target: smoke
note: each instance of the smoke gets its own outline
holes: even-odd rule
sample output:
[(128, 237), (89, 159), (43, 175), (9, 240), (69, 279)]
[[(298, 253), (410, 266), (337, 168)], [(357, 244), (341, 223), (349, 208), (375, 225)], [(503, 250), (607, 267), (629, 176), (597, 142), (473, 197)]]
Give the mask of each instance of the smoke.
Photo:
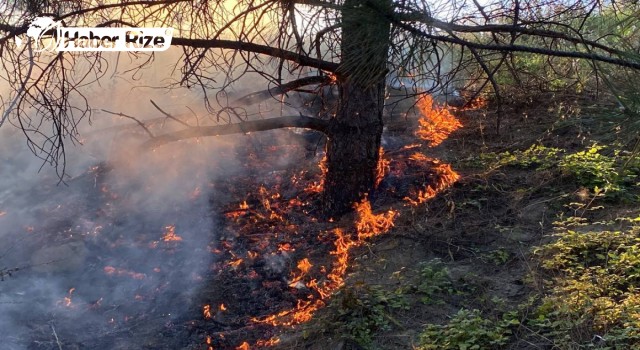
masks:
[[(156, 334), (171, 327), (192, 305), (193, 296), (212, 262), (217, 229), (211, 211), (211, 201), (223, 200), (224, 194), (211, 193), (212, 183), (217, 177), (233, 175), (241, 165), (234, 155), (235, 140), (246, 141), (244, 137), (215, 138), (178, 142), (147, 152), (141, 152), (139, 147), (147, 134), (130, 119), (115, 116), (103, 110), (154, 120), (148, 129), (156, 135), (185, 127), (163, 116), (148, 100), (153, 99), (161, 108), (187, 123), (206, 123), (206, 110), (202, 107), (202, 94), (183, 89), (169, 90), (146, 88), (163, 85), (168, 65), (178, 57), (170, 51), (165, 58), (156, 57), (156, 61), (135, 81), (124, 79), (119, 73), (131, 68), (121, 63), (116, 66), (117, 57), (108, 58), (112, 64), (106, 78), (83, 89), (93, 109), (92, 118), (80, 126), (80, 144), (67, 144), (66, 174), (61, 184), (53, 168), (45, 165), (30, 152), (20, 131), (7, 124), (0, 131), (0, 271), (4, 280), (0, 284), (0, 327), (3, 331), (3, 348), (14, 350), (36, 348), (56, 349), (60, 343), (73, 348), (113, 348), (142, 326), (148, 334)], [(10, 87), (0, 86), (2, 92)]]

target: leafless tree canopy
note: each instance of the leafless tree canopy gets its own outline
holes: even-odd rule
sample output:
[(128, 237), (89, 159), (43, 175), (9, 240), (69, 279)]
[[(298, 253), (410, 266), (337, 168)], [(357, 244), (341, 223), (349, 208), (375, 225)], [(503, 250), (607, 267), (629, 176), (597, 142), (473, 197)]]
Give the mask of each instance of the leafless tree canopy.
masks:
[[(104, 79), (109, 61), (101, 53), (35, 52), (28, 45), (16, 46), (15, 38), (23, 38), (33, 16), (51, 16), (68, 27), (87, 26), (175, 27), (173, 46), (182, 51), (172, 71), (168, 73), (165, 88), (185, 87), (199, 90), (215, 122), (225, 124), (247, 121), (239, 105), (308, 86), (314, 87), (343, 81), (347, 72), (367, 71), (371, 62), (367, 59), (371, 46), (358, 47), (362, 58), (342, 59), (343, 18), (353, 8), (364, 8), (358, 20), (366, 24), (371, 16), (383, 16), (391, 26), (391, 34), (386, 44), (389, 48), (386, 76), (407, 83), (407, 94), (427, 92), (425, 88), (441, 89), (450, 86), (460, 88), (479, 79), (499, 91), (499, 85), (492, 77), (500, 66), (509, 65), (511, 54), (519, 52), (587, 60), (595, 68), (605, 64), (634, 69), (640, 68), (640, 61), (628, 52), (638, 52), (637, 29), (631, 19), (636, 18), (638, 8), (630, 2), (544, 0), (484, 1), (476, 0), (434, 1), (412, 0), (270, 0), (208, 1), (171, 0), (149, 1), (22, 0), (18, 1), (0, 1), (0, 36), (1, 78), (10, 91), (2, 91), (0, 103), (0, 125), (10, 123), (23, 129), (33, 151), (45, 161), (57, 165), (64, 165), (64, 142), (78, 140), (77, 125), (81, 119), (90, 117), (90, 103), (83, 93), (83, 87)], [(211, 126), (197, 131), (190, 126), (177, 136), (154, 136), (150, 144), (166, 142), (183, 137), (213, 135), (234, 131), (263, 130), (289, 126), (299, 126), (325, 131), (328, 121), (312, 120), (315, 116), (289, 117), (222, 130)], [(244, 99), (232, 99), (224, 92), (246, 74), (260, 74), (270, 83)], [(138, 67), (128, 72), (132, 79), (157, 58), (152, 54), (129, 54)], [(608, 25), (626, 30), (610, 31)], [(471, 65), (482, 69), (470, 70)]]

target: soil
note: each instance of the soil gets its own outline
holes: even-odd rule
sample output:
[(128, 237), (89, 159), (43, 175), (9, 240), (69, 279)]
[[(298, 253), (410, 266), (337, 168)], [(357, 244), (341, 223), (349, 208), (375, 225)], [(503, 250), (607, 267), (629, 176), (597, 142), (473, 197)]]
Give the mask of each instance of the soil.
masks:
[[(350, 336), (334, 326), (337, 309), (329, 296), (310, 321), (299, 324), (275, 326), (256, 321), (278, 312), (294, 308), (302, 301), (322, 299), (318, 292), (292, 282), (292, 273), (298, 273), (300, 261), (306, 258), (313, 264), (304, 281), (316, 278), (320, 284), (330, 285), (326, 276), (334, 264), (335, 239), (328, 232), (341, 227), (353, 228), (355, 214), (347, 215), (339, 220), (326, 222), (318, 214), (318, 193), (304, 189), (320, 179), (320, 153), (303, 144), (247, 148), (237, 152), (245, 156), (245, 173), (214, 182), (211, 189), (218, 196), (209, 200), (210, 220), (225, 229), (204, 239), (214, 259), (204, 272), (188, 278), (188, 283), (198, 283), (196, 290), (189, 293), (159, 294), (141, 284), (139, 294), (173, 307), (172, 315), (153, 306), (136, 311), (134, 302), (99, 306), (100, 295), (85, 296), (97, 304), (71, 316), (60, 310), (53, 310), (46, 320), (24, 317), (33, 324), (31, 337), (20, 333), (21, 340), (27, 339), (32, 349), (74, 349), (237, 349), (260, 348), (271, 339), (279, 339), (272, 349), (360, 349)], [(418, 168), (410, 180), (389, 177), (380, 184), (381, 191), (372, 199), (374, 213), (396, 210), (398, 215), (392, 230), (351, 249), (342, 291), (358, 292), (372, 286), (391, 293), (397, 289), (421, 285), (421, 265), (438, 260), (447, 268), (454, 289), (465, 293), (437, 294), (437, 302), (421, 303), (419, 293), (409, 294), (409, 307), (393, 313), (392, 327), (373, 334), (372, 349), (408, 349), (415, 345), (425, 324), (445, 322), (461, 308), (478, 309), (488, 314), (520, 305), (537, 289), (529, 280), (534, 267), (530, 258), (531, 248), (547, 241), (553, 218), (563, 208), (548, 187), (571, 186), (547, 173), (505, 168), (489, 171), (471, 165), (479, 153), (521, 149), (538, 142), (553, 144), (568, 148), (580, 146), (580, 129), (571, 127), (554, 130), (557, 125), (553, 107), (539, 104), (504, 108), (502, 115), (500, 135), (495, 134), (496, 112), (486, 108), (455, 113), (464, 126), (437, 147), (419, 146), (423, 153), (450, 165), (462, 176), (454, 185), (420, 206), (410, 206), (403, 199), (418, 182), (434, 181), (434, 174)], [(55, 246), (36, 250), (35, 264), (45, 273), (50, 273), (43, 264), (54, 256), (81, 249), (82, 253), (62, 267), (60, 271), (77, 270), (80, 264), (91, 268), (73, 272), (82, 279), (103, 269), (105, 263), (95, 253), (99, 244), (117, 243), (120, 232), (110, 227), (112, 236), (87, 247), (67, 238)], [(389, 159), (406, 159), (401, 147), (417, 142), (413, 136), (418, 116), (407, 100), (395, 110), (410, 110), (406, 113), (388, 115), (383, 143)], [(110, 328), (94, 329), (76, 323), (84, 317), (104, 316), (130, 307), (131, 317)], [(164, 263), (178, 267), (172, 274), (184, 273), (178, 257), (188, 252), (178, 244), (167, 243), (160, 248), (176, 252)], [(301, 160), (298, 164), (276, 164), (281, 151), (293, 153)], [(87, 201), (105, 202), (104, 194), (88, 194)], [(95, 214), (97, 218), (117, 219), (112, 212)], [(101, 280), (105, 288), (114, 289), (115, 280)], [(145, 261), (131, 261), (128, 267), (144, 266)], [(121, 271), (122, 278), (131, 277), (132, 270)], [(527, 344), (513, 344), (513, 349), (527, 349)], [(136, 214), (127, 213), (121, 227)], [(59, 232), (65, 232), (65, 223), (57, 223)], [(64, 328), (55, 336), (54, 323)], [(190, 215), (177, 209), (172, 215)], [(269, 141), (261, 138), (257, 143), (265, 146)], [(155, 272), (145, 270), (149, 277)]]

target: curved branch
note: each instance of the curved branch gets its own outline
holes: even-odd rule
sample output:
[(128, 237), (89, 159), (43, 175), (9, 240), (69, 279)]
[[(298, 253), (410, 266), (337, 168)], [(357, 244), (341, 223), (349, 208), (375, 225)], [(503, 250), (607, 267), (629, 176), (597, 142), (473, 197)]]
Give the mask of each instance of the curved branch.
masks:
[(151, 149), (169, 143), (190, 138), (227, 135), (259, 131), (264, 131), (289, 127), (294, 127), (310, 129), (322, 132), (326, 134), (328, 129), (329, 122), (325, 120), (303, 116), (285, 116), (281, 117), (265, 119), (222, 125), (195, 127), (157, 136), (146, 142), (141, 147), (145, 150)]
[(486, 44), (474, 42), (457, 37), (453, 37), (444, 35), (432, 34), (395, 20), (391, 19), (393, 24), (415, 35), (442, 42), (460, 45), (465, 47), (498, 52), (524, 52), (559, 57), (575, 58), (591, 60), (640, 70), (640, 62), (633, 60), (606, 56), (589, 52), (557, 50), (546, 48), (529, 46), (514, 44)]
[(495, 24), (477, 25), (473, 26), (444, 22), (431, 17), (420, 14), (421, 15), (400, 15), (398, 20), (403, 21), (410, 21), (422, 23), (447, 32), (470, 33), (502, 33), (519, 34), (560, 39), (576, 44), (588, 45), (592, 47), (600, 49), (608, 53), (619, 55), (623, 52), (609, 46), (593, 41), (571, 36), (564, 33), (551, 30), (531, 28), (524, 25), (515, 23), (511, 24)]
[(195, 48), (216, 48), (237, 50), (251, 52), (261, 54), (294, 62), (304, 66), (315, 68), (330, 72), (335, 72), (339, 64), (314, 58), (286, 50), (265, 45), (248, 42), (217, 39), (219, 40), (179, 38), (172, 38), (171, 44)]

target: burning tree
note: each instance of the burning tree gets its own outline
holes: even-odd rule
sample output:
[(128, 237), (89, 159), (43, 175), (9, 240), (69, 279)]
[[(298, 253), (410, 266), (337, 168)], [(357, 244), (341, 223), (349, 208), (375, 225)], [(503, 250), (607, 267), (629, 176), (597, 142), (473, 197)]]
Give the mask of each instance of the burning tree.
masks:
[[(30, 45), (20, 45), (34, 16), (49, 16), (67, 26), (115, 27), (175, 27), (172, 47), (182, 52), (175, 61), (174, 71), (180, 71), (180, 78), (167, 84), (168, 89), (182, 87), (199, 90), (210, 113), (215, 116), (216, 125), (184, 125), (184, 129), (154, 136), (140, 120), (149, 137), (144, 147), (157, 147), (166, 143), (188, 138), (296, 127), (319, 131), (327, 135), (326, 160), (323, 199), (326, 212), (332, 215), (346, 212), (365, 195), (374, 192), (379, 158), (387, 82), (393, 80), (407, 97), (439, 91), (451, 91), (459, 72), (471, 81), (484, 80), (482, 87), (490, 83), (499, 98), (499, 83), (494, 77), (496, 71), (518, 52), (586, 60), (595, 69), (606, 64), (639, 70), (640, 62), (626, 54), (621, 45), (625, 37), (595, 29), (605, 13), (620, 17), (620, 23), (635, 13), (633, 5), (592, 1), (468, 1), (316, 0), (290, 0), (195, 1), (175, 0), (114, 2), (75, 0), (66, 1), (27, 0), (0, 2), (0, 52), (3, 68), (2, 77), (12, 89), (8, 95), (3, 95), (0, 125), (8, 121), (22, 129), (34, 153), (64, 171), (66, 142), (78, 140), (78, 122), (91, 114), (90, 102), (85, 97), (83, 87), (104, 81), (105, 56), (96, 52), (48, 54), (34, 51)], [(254, 120), (242, 110), (243, 105), (294, 91), (316, 94), (327, 86), (338, 88), (338, 102), (325, 117), (299, 115)], [(258, 75), (264, 78), (266, 90), (230, 101), (227, 94), (242, 75)], [(136, 54), (133, 74), (152, 64), (158, 56)], [(81, 77), (73, 77), (74, 68), (82, 61), (89, 63), (90, 69)]]

